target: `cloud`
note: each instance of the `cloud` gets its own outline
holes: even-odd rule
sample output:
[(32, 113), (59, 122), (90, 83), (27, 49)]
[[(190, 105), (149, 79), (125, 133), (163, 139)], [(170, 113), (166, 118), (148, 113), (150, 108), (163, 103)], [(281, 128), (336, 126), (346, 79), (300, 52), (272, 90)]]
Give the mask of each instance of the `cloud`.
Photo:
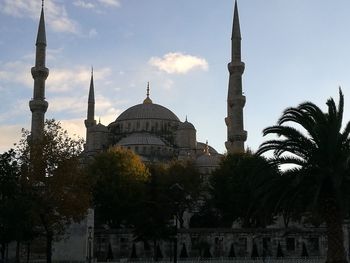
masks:
[(157, 68), (161, 71), (164, 71), (169, 74), (185, 74), (192, 70), (199, 69), (204, 70), (208, 70), (208, 65), (207, 61), (203, 58), (185, 54), (179, 52), (170, 53), (166, 54), (161, 58), (157, 57), (153, 57), (149, 60), (149, 64)]
[[(46, 22), (54, 31), (61, 32), (65, 32), (78, 34), (80, 30), (77, 22), (69, 18), (65, 6), (61, 4), (57, 4), (53, 1), (48, 1), (45, 4), (45, 10)], [(0, 4), (0, 12), (13, 16), (18, 17), (28, 17), (38, 22), (41, 6), (41, 1), (23, 0), (3, 0)]]
[(67, 130), (69, 135), (72, 136), (77, 136), (85, 139), (86, 135), (86, 129), (84, 125), (84, 119), (82, 118), (78, 118), (80, 119), (70, 119), (60, 120), (61, 125), (63, 129)]
[(97, 36), (97, 34), (98, 34), (96, 29), (94, 28), (92, 28), (89, 32), (88, 34), (89, 38), (95, 38), (93, 37)]
[(0, 140), (0, 153), (9, 150), (10, 148), (14, 148), (14, 143), (16, 143), (20, 140), (21, 136), (21, 132), (22, 126), (18, 125), (7, 125), (3, 126), (0, 126), (0, 135), (1, 133)]
[(23, 85), (28, 87), (32, 87), (33, 85), (33, 80), (30, 73), (31, 65), (22, 61), (11, 61), (13, 62), (8, 62), (0, 66), (0, 81), (9, 82), (15, 82)]
[[(89, 86), (91, 75), (91, 70), (86, 67), (77, 66), (77, 67), (69, 69), (65, 68), (53, 68), (50, 72), (50, 74), (46, 82), (51, 92), (64, 92), (68, 90), (72, 90), (78, 86), (83, 86), (88, 88)], [(105, 67), (94, 71), (94, 80), (102, 80), (108, 77), (111, 73), (111, 68)]]
[(86, 9), (90, 9), (95, 8), (95, 5), (93, 3), (85, 1), (79, 0), (75, 1), (74, 0), (73, 4), (78, 7), (81, 7)]
[(119, 7), (120, 5), (120, 1), (118, 0), (99, 0), (97, 1), (106, 6)]
[(23, 113), (29, 113), (29, 105), (28, 105), (30, 98), (25, 98), (27, 99), (19, 99), (11, 101), (10, 105), (6, 107), (6, 111), (2, 111), (0, 114), (0, 124), (3, 123), (4, 123), (9, 120), (13, 120), (12, 121), (22, 117), (23, 115)]
[[(77, 66), (70, 68), (50, 68), (50, 72), (46, 82), (47, 91), (60, 93), (75, 89), (78, 87), (88, 88), (89, 86), (91, 75), (91, 69), (87, 67), (83, 66)], [(10, 83), (18, 83), (26, 87), (32, 88), (34, 83), (30, 71), (32, 65), (28, 63), (23, 61), (18, 60), (16, 61), (8, 62), (0, 66), (0, 81)], [(110, 76), (112, 71), (110, 68), (106, 67), (94, 71), (94, 80), (103, 80)]]

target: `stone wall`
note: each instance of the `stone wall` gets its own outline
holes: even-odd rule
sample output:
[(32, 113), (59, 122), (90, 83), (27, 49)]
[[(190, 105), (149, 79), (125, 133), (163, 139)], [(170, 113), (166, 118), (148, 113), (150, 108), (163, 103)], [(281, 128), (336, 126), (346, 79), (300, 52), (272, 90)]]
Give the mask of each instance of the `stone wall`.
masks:
[[(177, 236), (177, 248), (178, 258), (182, 254), (182, 250), (186, 250), (188, 257), (227, 257), (231, 256), (240, 257), (270, 257), (275, 258), (279, 256), (287, 257), (325, 257), (327, 246), (326, 241), (325, 228), (313, 228), (295, 228), (255, 229), (179, 229)], [(130, 258), (133, 253), (139, 258), (152, 258), (156, 247), (158, 246), (163, 257), (173, 257), (174, 251), (174, 239), (166, 241), (160, 241), (155, 244), (151, 241), (146, 242), (136, 241), (131, 229), (111, 230), (104, 230), (100, 229), (95, 231), (95, 257), (100, 261), (104, 261), (108, 259)]]

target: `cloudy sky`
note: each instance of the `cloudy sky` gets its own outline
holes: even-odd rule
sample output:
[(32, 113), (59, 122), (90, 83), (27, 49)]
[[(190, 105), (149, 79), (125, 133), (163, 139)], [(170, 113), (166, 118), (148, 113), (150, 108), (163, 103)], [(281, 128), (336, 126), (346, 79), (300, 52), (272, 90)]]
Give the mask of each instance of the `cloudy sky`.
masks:
[[(145, 97), (147, 81), (151, 83), (151, 97), (154, 103), (160, 104), (170, 109), (184, 122), (186, 116), (195, 125), (199, 142), (206, 140), (220, 152), (225, 152), (226, 128), (225, 124), (228, 75), (227, 66), (230, 56), (230, 37), (232, 25), (233, 0), (46, 0), (45, 8), (48, 49), (47, 65), (51, 71), (46, 84), (46, 97), (50, 106), (45, 117), (59, 119), (70, 132), (85, 136), (84, 121), (86, 115), (87, 99), (91, 65), (95, 69), (96, 119), (100, 117), (103, 124), (107, 125), (128, 107), (142, 102)], [(284, 108), (294, 106), (306, 100), (311, 100), (324, 108), (326, 99), (332, 96), (338, 99), (338, 86), (342, 86), (347, 106), (350, 99), (350, 42), (349, 35), (350, 15), (350, 1), (338, 0), (334, 3), (326, 0), (238, 0), (242, 37), (242, 54), (246, 69), (243, 79), (243, 87), (247, 100), (244, 112), (245, 127), (248, 132), (247, 145), (255, 151), (264, 139), (261, 134), (262, 129), (275, 123)], [(40, 11), (41, 0), (0, 0), (0, 90), (1, 94), (0, 115), (0, 151), (7, 150), (18, 140), (21, 128), (30, 128), (31, 114), (27, 103), (32, 97), (33, 81), (29, 71), (34, 63), (35, 42)], [(345, 120), (350, 120), (350, 108), (346, 106)]]

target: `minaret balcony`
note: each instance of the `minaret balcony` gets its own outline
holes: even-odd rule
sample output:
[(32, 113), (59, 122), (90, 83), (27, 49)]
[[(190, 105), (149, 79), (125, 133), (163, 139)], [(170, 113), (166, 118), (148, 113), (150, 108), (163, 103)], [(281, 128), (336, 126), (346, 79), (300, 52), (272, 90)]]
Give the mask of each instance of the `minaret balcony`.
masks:
[(228, 63), (228, 69), (231, 75), (232, 74), (238, 74), (242, 75), (244, 71), (245, 67), (245, 63), (240, 61), (236, 61)]
[(46, 111), (48, 107), (48, 102), (44, 100), (33, 99), (29, 101), (29, 106), (31, 111), (34, 112), (46, 112)]
[(31, 69), (31, 73), (34, 79), (40, 78), (41, 79), (45, 79), (45, 81), (48, 76), (49, 74), (49, 69), (45, 67), (39, 67), (35, 66), (37, 67), (32, 67)]
[(230, 137), (229, 135), (229, 141), (235, 142), (236, 141), (246, 141), (247, 139), (247, 131), (243, 130), (239, 131), (235, 131)]
[(246, 97), (243, 95), (238, 95), (234, 96), (230, 96), (227, 101), (228, 105), (232, 108), (234, 107), (238, 107), (243, 108), (245, 105), (246, 101)]

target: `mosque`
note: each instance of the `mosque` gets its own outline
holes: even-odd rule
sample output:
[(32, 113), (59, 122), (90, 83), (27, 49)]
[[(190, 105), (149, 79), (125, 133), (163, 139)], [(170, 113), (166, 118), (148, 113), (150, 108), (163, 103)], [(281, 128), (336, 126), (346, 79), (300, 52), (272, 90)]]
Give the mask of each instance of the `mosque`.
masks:
[[(91, 157), (111, 146), (118, 145), (132, 150), (139, 155), (144, 162), (164, 162), (175, 159), (182, 160), (192, 160), (203, 175), (208, 175), (218, 167), (221, 155), (207, 143), (197, 141), (196, 134), (196, 128), (187, 119), (183, 122), (169, 109), (152, 101), (148, 83), (146, 97), (143, 102), (127, 109), (118, 116), (115, 121), (106, 126), (95, 121), (95, 110), (94, 81), (92, 72), (87, 107), (87, 117), (85, 121), (86, 133), (85, 155)], [(289, 257), (299, 255), (307, 248), (311, 256), (325, 256), (326, 250), (325, 234), (324, 229), (315, 229), (295, 228), (287, 230), (282, 226), (277, 225), (261, 230), (253, 231), (239, 228), (219, 229), (181, 229), (178, 233), (178, 244), (188, 250), (191, 256), (201, 256), (200, 244), (206, 243), (211, 255), (219, 257), (226, 257), (234, 253), (240, 257), (246, 257), (252, 254), (255, 245), (258, 250), (266, 252), (268, 256), (274, 255), (276, 251), (284, 250), (284, 254)], [(144, 244), (135, 241), (130, 231), (120, 230), (101, 232), (94, 231), (93, 210), (82, 223), (71, 228), (69, 239), (55, 245), (54, 258), (58, 260), (67, 260), (84, 261), (91, 252), (91, 234), (94, 235), (94, 250), (104, 257), (111, 252), (117, 257), (128, 257), (134, 247), (142, 256), (147, 256), (149, 252)], [(244, 129), (243, 120), (243, 111), (246, 99), (242, 91), (242, 77), (245, 67), (241, 57), (241, 35), (237, 2), (235, 2), (231, 42), (232, 48), (230, 61), (228, 65), (229, 77), (227, 103), (227, 118), (222, 117), (227, 127), (227, 140), (225, 144), (228, 153), (238, 153), (246, 151), (244, 144), (247, 138), (247, 133)], [(40, 139), (43, 131), (45, 114), (49, 104), (45, 99), (45, 83), (50, 71), (46, 67), (46, 40), (44, 12), (42, 7), (37, 37), (35, 65), (31, 70), (34, 81), (34, 90), (33, 97), (28, 104), (32, 113), (31, 134), (33, 140)], [(165, 241), (160, 244), (162, 250), (168, 254), (172, 251), (171, 244)]]
[[(177, 116), (169, 109), (161, 105), (154, 103), (150, 97), (150, 87), (148, 82), (147, 89), (147, 94), (143, 102), (127, 109), (117, 117), (115, 121), (106, 126), (96, 122), (94, 114), (95, 106), (93, 74), (92, 73), (90, 84), (87, 112), (87, 119), (85, 120), (86, 134), (85, 154), (91, 156), (111, 146), (118, 145), (132, 150), (140, 156), (144, 162), (164, 162), (173, 159), (177, 159), (181, 160), (188, 159), (193, 160), (201, 172), (208, 174), (217, 167), (221, 156), (214, 148), (203, 142), (198, 142), (196, 138), (196, 129), (193, 124), (187, 121), (181, 122)], [(243, 108), (245, 104), (245, 96), (242, 95), (242, 75), (244, 71), (244, 64), (241, 60), (241, 39), (238, 10), (236, 2), (234, 14), (232, 36), (232, 48), (231, 61), (228, 66), (230, 76), (229, 81), (227, 105), (227, 116), (225, 120), (227, 127), (227, 142), (225, 143), (228, 153), (244, 152), (244, 143), (247, 138), (247, 133), (243, 128)]]
[[(154, 103), (150, 97), (150, 88), (148, 83), (146, 97), (143, 102), (127, 109), (117, 117), (115, 121), (106, 126), (95, 121), (95, 103), (93, 73), (91, 77), (87, 109), (87, 117), (85, 121), (86, 133), (86, 142), (84, 151), (87, 156), (91, 156), (112, 146), (117, 145), (131, 149), (141, 157), (144, 162), (162, 162), (173, 159), (191, 159), (201, 167), (212, 168), (218, 165), (220, 154), (206, 143), (197, 142), (195, 126), (187, 121), (181, 122), (177, 116), (169, 109), (161, 105)], [(231, 41), (232, 41), (231, 61), (228, 65), (229, 77), (227, 104), (227, 116), (225, 120), (227, 128), (227, 140), (225, 144), (228, 153), (244, 152), (244, 143), (248, 137), (243, 125), (243, 110), (245, 103), (245, 98), (242, 94), (242, 75), (244, 71), (244, 64), (241, 60), (241, 37), (237, 4), (235, 2), (233, 25)], [(49, 74), (49, 70), (46, 66), (46, 38), (44, 12), (42, 7), (37, 37), (35, 66), (31, 70), (34, 81), (34, 90), (33, 97), (29, 104), (32, 115), (31, 132), (34, 140), (41, 137), (43, 131), (45, 114), (49, 105), (45, 98), (45, 82)]]

